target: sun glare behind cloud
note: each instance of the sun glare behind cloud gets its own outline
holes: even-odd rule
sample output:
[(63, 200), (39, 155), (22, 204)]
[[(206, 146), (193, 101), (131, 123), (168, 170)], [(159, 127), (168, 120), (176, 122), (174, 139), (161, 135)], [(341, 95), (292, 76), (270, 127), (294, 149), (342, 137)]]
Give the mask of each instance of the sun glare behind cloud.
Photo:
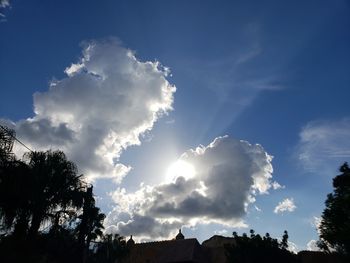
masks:
[(196, 172), (195, 171), (195, 167), (191, 164), (185, 161), (181, 160), (177, 160), (168, 167), (166, 174), (166, 181), (170, 182), (174, 182), (179, 176), (183, 177), (187, 180), (194, 177)]

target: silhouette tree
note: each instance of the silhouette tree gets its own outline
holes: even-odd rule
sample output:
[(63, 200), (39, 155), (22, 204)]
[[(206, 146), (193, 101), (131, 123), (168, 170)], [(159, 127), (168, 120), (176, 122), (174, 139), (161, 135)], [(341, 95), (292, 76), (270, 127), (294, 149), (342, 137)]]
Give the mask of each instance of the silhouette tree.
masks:
[(14, 130), (9, 128), (2, 125), (0, 125), (0, 164), (12, 160), (13, 155), (12, 154), (12, 150), (14, 142), (15, 135), (15, 131)]
[(26, 164), (17, 160), (11, 160), (0, 164), (0, 218), (2, 230), (6, 232), (13, 230), (16, 236), (21, 237), (25, 236), (29, 228), (30, 212), (30, 204), (28, 197), (30, 190), (26, 187), (30, 182), (28, 176), (27, 178), (28, 168)]
[(40, 226), (44, 220), (51, 221), (51, 224), (56, 227), (61, 223), (60, 219), (74, 216), (76, 212), (83, 205), (84, 183), (81, 178), (83, 176), (77, 174), (76, 166), (71, 162), (67, 160), (63, 152), (58, 151), (54, 152), (49, 151), (45, 152), (30, 152), (25, 155), (27, 162), (17, 160), (14, 157), (8, 158), (10, 155), (8, 151), (2, 147), (1, 149), (0, 162), (0, 218), (3, 231), (9, 231), (13, 230), (16, 235), (21, 236), (29, 235), (31, 237), (37, 235)]
[(91, 185), (84, 194), (83, 213), (79, 216), (80, 222), (77, 227), (78, 237), (78, 243), (80, 244), (82, 252), (82, 262), (86, 262), (89, 249), (91, 241), (103, 236), (103, 221), (105, 218), (105, 214), (101, 213), (99, 208), (95, 206), (95, 200), (93, 196), (93, 188)]
[(28, 168), (25, 163), (16, 159), (12, 153), (12, 149), (15, 136), (15, 132), (7, 127), (0, 125), (0, 221), (1, 231), (6, 233), (10, 230), (14, 229), (16, 236), (24, 236), (28, 229), (30, 216), (29, 211), (28, 188), (26, 187), (30, 181), (26, 175), (28, 172)]
[(255, 231), (252, 229), (250, 229), (250, 237), (253, 238), (254, 238), (255, 234)]
[(294, 254), (287, 250), (287, 245), (286, 247), (288, 235), (286, 230), (280, 244), (277, 239), (271, 238), (268, 233), (262, 238), (259, 234), (255, 234), (255, 230), (250, 230), (250, 238), (245, 233), (241, 236), (238, 236), (236, 232), (233, 232), (234, 244), (225, 246), (226, 250), (226, 255), (229, 262), (233, 262), (237, 263), (242, 262), (297, 262), (297, 258)]
[(113, 234), (107, 234), (101, 238), (101, 241), (97, 243), (97, 246), (96, 253), (92, 254), (90, 258), (91, 258), (90, 262), (100, 262), (109, 263), (120, 262), (115, 260), (120, 259), (127, 255), (128, 251), (129, 251), (125, 240), (124, 237), (121, 236), (117, 234), (111, 235)]
[(283, 236), (282, 235), (282, 240), (280, 244), (280, 248), (285, 250), (288, 249), (288, 241), (289, 235), (288, 237), (288, 233), (285, 229)]
[[(0, 125), (0, 248), (1, 262), (53, 262), (58, 263), (63, 262), (67, 263), (74, 262), (115, 262), (116, 258), (126, 253), (126, 244), (124, 239), (117, 235), (103, 235), (103, 223), (105, 216), (95, 204), (92, 186), (88, 186), (82, 179), (82, 175), (78, 175), (76, 165), (68, 160), (62, 151), (30, 152), (25, 154), (22, 160), (18, 160), (12, 152), (13, 143), (16, 138), (14, 131)], [(96, 245), (94, 251), (90, 250), (93, 240)], [(44, 226), (45, 222), (45, 231), (40, 231), (40, 227)], [(18, 249), (22, 253), (17, 253)]]
[(320, 227), (320, 236), (319, 247), (324, 250), (333, 249), (342, 254), (350, 258), (350, 170), (348, 163), (344, 163), (339, 169), (341, 173), (333, 179), (333, 186), (334, 188), (333, 193), (328, 194), (325, 204), (325, 208), (323, 212)]
[(52, 152), (48, 151), (46, 152), (30, 152), (24, 157), (28, 158), (28, 165), (30, 173), (31, 183), (29, 186), (31, 190), (28, 198), (31, 204), (30, 208), (31, 218), (31, 224), (28, 233), (31, 238), (35, 237), (37, 234), (41, 224), (44, 220), (51, 221), (53, 224), (58, 222), (57, 218), (58, 218), (63, 214), (68, 214), (75, 210), (83, 206), (83, 193), (84, 183), (82, 180), (82, 175), (78, 175), (75, 164), (67, 160), (63, 152), (59, 151)]

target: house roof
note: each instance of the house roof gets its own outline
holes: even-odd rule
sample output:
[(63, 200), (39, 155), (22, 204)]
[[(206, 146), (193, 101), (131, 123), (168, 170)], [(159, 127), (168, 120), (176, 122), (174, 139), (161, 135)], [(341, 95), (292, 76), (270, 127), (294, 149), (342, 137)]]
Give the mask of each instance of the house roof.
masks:
[(236, 243), (235, 239), (231, 237), (226, 237), (218, 235), (215, 235), (213, 236), (207, 240), (203, 241), (202, 245), (206, 247), (224, 247), (224, 245), (231, 245)]
[(175, 239), (177, 240), (181, 239), (185, 239), (184, 235), (181, 233), (181, 229), (179, 229), (179, 233), (176, 235)]
[(157, 263), (172, 263), (187, 262), (204, 263), (208, 263), (208, 257), (205, 250), (201, 246), (196, 239), (192, 238), (190, 239), (185, 239), (164, 241), (144, 243), (135, 244), (131, 251), (131, 257), (134, 258), (132, 262), (138, 262), (137, 258), (142, 258), (144, 262)]
[(182, 240), (176, 240), (172, 241), (167, 244), (159, 255), (158, 259), (159, 263), (182, 262), (198, 262), (203, 263), (208, 261), (203, 261), (207, 258), (203, 255), (203, 252), (200, 245), (196, 239), (184, 239)]

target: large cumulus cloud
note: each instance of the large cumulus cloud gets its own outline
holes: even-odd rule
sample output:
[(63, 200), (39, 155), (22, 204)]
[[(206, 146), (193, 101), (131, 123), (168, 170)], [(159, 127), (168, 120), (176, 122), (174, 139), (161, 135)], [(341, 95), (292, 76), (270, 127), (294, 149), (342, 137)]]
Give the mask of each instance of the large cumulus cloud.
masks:
[(48, 92), (34, 93), (34, 117), (13, 124), (20, 139), (35, 150), (58, 149), (64, 150), (70, 159), (76, 162), (81, 171), (91, 178), (111, 177), (118, 183), (130, 168), (118, 162), (121, 153), (127, 146), (140, 144), (140, 138), (145, 132), (149, 131), (160, 116), (172, 109), (174, 86), (167, 81), (168, 69), (163, 67), (157, 62), (140, 62), (132, 51), (123, 47), (117, 39), (109, 39), (105, 40), (84, 42), (82, 58), (76, 63), (66, 68), (67, 78), (51, 82)]
[[(181, 170), (173, 181), (153, 186), (142, 185), (136, 193), (127, 193), (125, 189), (120, 189), (112, 194), (117, 204), (114, 210), (107, 216), (107, 225), (124, 235), (133, 234), (143, 236), (147, 233), (159, 237), (167, 237), (178, 227), (182, 225), (193, 226), (199, 223), (217, 223), (232, 226), (244, 226), (243, 218), (250, 203), (254, 202), (257, 195), (267, 193), (272, 186), (271, 178), (273, 169), (271, 163), (272, 157), (265, 151), (261, 145), (253, 145), (245, 141), (237, 140), (225, 136), (217, 138), (207, 146), (202, 146), (189, 150), (182, 155), (179, 160), (193, 166), (194, 173), (193, 177), (181, 176)], [(157, 230), (161, 224), (168, 226), (161, 231)]]

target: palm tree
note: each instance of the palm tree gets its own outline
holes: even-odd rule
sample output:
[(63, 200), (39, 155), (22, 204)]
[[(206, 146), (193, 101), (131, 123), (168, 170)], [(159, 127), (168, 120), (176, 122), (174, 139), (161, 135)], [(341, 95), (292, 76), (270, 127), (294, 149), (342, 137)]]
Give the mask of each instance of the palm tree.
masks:
[(82, 180), (82, 175), (78, 175), (75, 164), (67, 160), (63, 152), (59, 151), (52, 152), (48, 151), (46, 152), (30, 152), (24, 157), (28, 159), (29, 175), (31, 182), (30, 187), (31, 191), (28, 197), (31, 205), (30, 207), (31, 221), (29, 232), (29, 237), (35, 237), (37, 234), (41, 225), (44, 220), (53, 221), (50, 223), (58, 225), (59, 221), (58, 219), (63, 214), (68, 214), (82, 207), (83, 203), (83, 195), (84, 183)]
[(103, 236), (103, 222), (105, 218), (105, 214), (101, 213), (99, 208), (95, 206), (95, 200), (93, 196), (93, 188), (91, 185), (84, 194), (83, 213), (79, 217), (80, 221), (78, 227), (77, 225), (78, 243), (80, 244), (82, 252), (82, 262), (86, 262), (88, 252), (91, 241)]
[(16, 236), (25, 236), (28, 230), (30, 218), (29, 200), (27, 199), (30, 189), (27, 187), (29, 183), (29, 179), (26, 175), (28, 174), (28, 168), (26, 164), (17, 160), (11, 160), (13, 161), (2, 162), (0, 166), (0, 217), (2, 229), (3, 231), (7, 232), (13, 229)]
[(40, 227), (44, 220), (50, 221), (51, 225), (56, 226), (60, 223), (60, 219), (65, 216), (71, 217), (75, 215), (77, 210), (82, 207), (84, 191), (86, 188), (82, 179), (82, 175), (78, 175), (75, 164), (67, 160), (63, 152), (58, 151), (36, 152), (27, 153), (24, 157), (27, 162), (18, 160), (12, 156), (8, 146), (10, 142), (4, 143), (5, 137), (0, 134), (0, 195), (0, 221), (3, 231), (13, 231), (16, 236), (26, 236), (27, 234), (31, 237), (36, 236)]
[(16, 159), (12, 153), (12, 148), (14, 143), (15, 135), (15, 131), (4, 126), (0, 125), (0, 222), (1, 230), (6, 233), (10, 230), (14, 229), (15, 236), (24, 236), (28, 230), (29, 222), (29, 203), (27, 198), (29, 189), (27, 187), (29, 178), (25, 176), (28, 172), (28, 166), (23, 162)]
[(104, 235), (102, 239), (98, 243), (96, 253), (91, 256), (91, 262), (105, 262), (107, 263), (120, 262), (115, 260), (120, 259), (127, 255), (129, 251), (127, 244), (124, 237), (117, 234), (111, 235), (113, 234), (106, 234), (108, 235)]

